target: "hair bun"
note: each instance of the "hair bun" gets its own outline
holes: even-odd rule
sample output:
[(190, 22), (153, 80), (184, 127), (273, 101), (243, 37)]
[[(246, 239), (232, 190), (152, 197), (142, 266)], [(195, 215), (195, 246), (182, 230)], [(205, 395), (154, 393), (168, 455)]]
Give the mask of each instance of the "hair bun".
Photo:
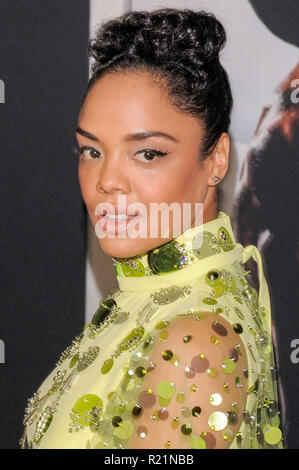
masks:
[(186, 28), (190, 38), (194, 38), (196, 47), (200, 48), (198, 52), (204, 60), (209, 61), (216, 59), (219, 59), (219, 54), (226, 42), (226, 33), (221, 23), (215, 18), (214, 14), (203, 11), (195, 12), (194, 20), (195, 25)]

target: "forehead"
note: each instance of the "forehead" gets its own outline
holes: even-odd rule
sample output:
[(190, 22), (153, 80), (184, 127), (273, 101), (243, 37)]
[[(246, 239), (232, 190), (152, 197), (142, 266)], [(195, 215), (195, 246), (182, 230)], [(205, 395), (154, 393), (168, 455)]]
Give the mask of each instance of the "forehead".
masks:
[(156, 128), (165, 132), (172, 133), (190, 138), (200, 138), (202, 128), (198, 119), (180, 111), (172, 105), (165, 89), (159, 83), (146, 73), (130, 71), (125, 72), (107, 73), (96, 82), (89, 91), (81, 108), (78, 122), (80, 127), (87, 128), (92, 133), (103, 133), (107, 127), (112, 126), (115, 133), (119, 132), (123, 133)]

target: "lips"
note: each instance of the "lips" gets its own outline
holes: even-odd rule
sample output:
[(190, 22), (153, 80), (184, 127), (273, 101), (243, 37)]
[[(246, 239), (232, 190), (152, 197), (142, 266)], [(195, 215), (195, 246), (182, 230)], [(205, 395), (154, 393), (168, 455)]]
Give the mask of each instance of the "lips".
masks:
[(98, 229), (101, 233), (112, 234), (116, 234), (124, 231), (131, 226), (131, 222), (134, 218), (134, 226), (136, 221), (140, 219), (138, 211), (131, 211), (122, 209), (115, 207), (115, 211), (109, 210), (110, 208), (101, 210), (97, 216), (96, 233)]

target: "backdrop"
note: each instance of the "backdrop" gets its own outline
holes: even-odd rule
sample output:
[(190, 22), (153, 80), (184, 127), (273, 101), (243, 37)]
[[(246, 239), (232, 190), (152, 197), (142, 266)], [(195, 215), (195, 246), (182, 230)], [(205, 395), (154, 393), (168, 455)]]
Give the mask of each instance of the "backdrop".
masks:
[(21, 432), (25, 405), (65, 348), (91, 318), (100, 300), (116, 287), (115, 271), (110, 258), (102, 252), (86, 214), (78, 186), (77, 164), (71, 152), (79, 106), (88, 77), (87, 41), (99, 24), (128, 10), (150, 10), (163, 7), (202, 9), (213, 12), (225, 26), (228, 39), (221, 60), (230, 77), (234, 100), (231, 126), (229, 132), (231, 137), (230, 170), (221, 185), (221, 208), (231, 215), (238, 241), (244, 244), (253, 243), (261, 249), (272, 300), (273, 335), (278, 376), (281, 423), (287, 448), (299, 448), (299, 379), (299, 321), (297, 313), (298, 266), (298, 219), (296, 215), (298, 175), (299, 121), (298, 111), (299, 93), (298, 33), (299, 3), (295, 0), (170, 0), (157, 2), (149, 0), (98, 0), (74, 1), (0, 0), (0, 36), (1, 40), (0, 79), (2, 228), (0, 238), (1, 260), (0, 381), (0, 448), (17, 448)]

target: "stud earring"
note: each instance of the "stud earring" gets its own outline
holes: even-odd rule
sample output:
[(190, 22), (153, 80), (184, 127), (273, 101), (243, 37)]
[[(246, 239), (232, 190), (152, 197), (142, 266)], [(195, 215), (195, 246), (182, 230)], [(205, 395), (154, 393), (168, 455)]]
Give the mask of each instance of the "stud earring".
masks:
[(222, 178), (215, 175), (213, 178), (215, 184), (217, 184), (221, 179)]

